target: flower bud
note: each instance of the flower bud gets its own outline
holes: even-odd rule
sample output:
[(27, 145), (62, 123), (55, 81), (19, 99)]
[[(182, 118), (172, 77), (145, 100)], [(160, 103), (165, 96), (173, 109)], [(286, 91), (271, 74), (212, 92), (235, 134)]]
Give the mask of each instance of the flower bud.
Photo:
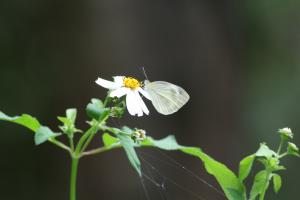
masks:
[(278, 131), (280, 134), (282, 139), (284, 140), (293, 139), (293, 134), (290, 128), (286, 127), (287, 128), (279, 129)]

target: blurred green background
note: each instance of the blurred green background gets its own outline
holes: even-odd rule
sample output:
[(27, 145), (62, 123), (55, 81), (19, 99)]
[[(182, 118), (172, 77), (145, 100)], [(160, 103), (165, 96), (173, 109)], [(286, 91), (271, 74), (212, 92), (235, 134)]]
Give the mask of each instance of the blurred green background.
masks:
[[(10, 115), (28, 113), (38, 118), (44, 124), (57, 131), (58, 122), (56, 116), (63, 115), (66, 108), (75, 107), (79, 109), (78, 127), (87, 128), (84, 107), (92, 97), (104, 98), (106, 90), (97, 86), (94, 82), (98, 76), (108, 79), (115, 75), (131, 75), (143, 80), (143, 75), (139, 66), (145, 66), (150, 80), (165, 80), (182, 86), (190, 93), (191, 101), (175, 115), (167, 116), (158, 115), (148, 102), (151, 113), (150, 117), (134, 118), (127, 116), (118, 123), (146, 129), (149, 135), (158, 138), (174, 133), (181, 144), (198, 146), (216, 159), (237, 170), (238, 163), (243, 157), (256, 151), (260, 142), (265, 141), (275, 148), (279, 141), (276, 132), (278, 128), (291, 127), (295, 135), (295, 143), (300, 144), (300, 108), (298, 104), (300, 99), (300, 12), (300, 1), (296, 0), (261, 0), (230, 1), (176, 0), (156, 1), (134, 0), (125, 1), (107, 0), (68, 1), (63, 0), (1, 0), (0, 5), (0, 93), (0, 110)], [(0, 122), (0, 139), (0, 199), (53, 200), (68, 200), (69, 156), (48, 143), (34, 147), (32, 132), (19, 126)], [(139, 178), (129, 164), (123, 151), (117, 150), (94, 157), (83, 159), (80, 165), (78, 189), (78, 198), (91, 200), (146, 199)], [(224, 199), (204, 184), (180, 171), (139, 154), (180, 183), (207, 199)], [(268, 194), (267, 200), (297, 199), (300, 161), (294, 158), (285, 161), (289, 171), (283, 171), (283, 189), (278, 195)], [(204, 173), (201, 162), (176, 152), (170, 155), (200, 176), (216, 186), (214, 179)], [(170, 184), (166, 186), (167, 199), (198, 199)], [(146, 186), (151, 199), (164, 199), (158, 196), (159, 191), (147, 181)], [(154, 150), (146, 153), (159, 159), (162, 154)]]

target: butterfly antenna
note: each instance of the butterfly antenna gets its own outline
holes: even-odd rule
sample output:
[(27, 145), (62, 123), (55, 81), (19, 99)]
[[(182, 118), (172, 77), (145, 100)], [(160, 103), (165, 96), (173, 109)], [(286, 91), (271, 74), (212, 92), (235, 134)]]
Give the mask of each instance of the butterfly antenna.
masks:
[(147, 80), (149, 80), (147, 76), (147, 74), (144, 66), (141, 67), (141, 68), (146, 79)]

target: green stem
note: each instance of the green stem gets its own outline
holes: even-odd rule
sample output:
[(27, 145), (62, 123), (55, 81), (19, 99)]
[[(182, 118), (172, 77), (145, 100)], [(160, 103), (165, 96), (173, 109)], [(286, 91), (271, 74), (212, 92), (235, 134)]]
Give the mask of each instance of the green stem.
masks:
[(85, 133), (80, 139), (76, 147), (75, 152), (75, 153), (78, 157), (80, 153), (85, 142), (90, 136), (91, 135), (95, 134), (98, 130), (98, 128), (99, 130), (98, 125), (95, 125), (93, 126), (85, 132)]
[(281, 151), (283, 143), (283, 140), (281, 140), (278, 148), (277, 153), (279, 155)]
[(289, 154), (286, 152), (284, 153), (280, 155), (279, 154), (279, 158), (283, 158), (285, 156)]
[(88, 156), (97, 154), (102, 153), (106, 151), (112, 150), (113, 149), (123, 147), (120, 145), (116, 145), (116, 146), (108, 148), (106, 147), (102, 147), (90, 150), (82, 153), (81, 155), (84, 156)]
[(109, 92), (108, 92), (103, 104), (104, 107), (106, 107), (108, 103), (109, 97)]
[(74, 151), (75, 146), (74, 148), (74, 142), (73, 137), (69, 137), (69, 141), (71, 150), (73, 153)]
[(81, 149), (81, 153), (85, 151), (85, 150), (88, 146), (92, 140), (96, 133), (97, 132), (90, 134), (86, 141)]
[(79, 158), (75, 156), (72, 156), (71, 172), (70, 179), (70, 200), (76, 200), (76, 187), (77, 175), (79, 160)]
[(107, 116), (107, 117), (103, 119), (96, 124), (97, 130), (88, 134), (90, 135), (85, 140), (82, 147), (81, 146), (80, 153), (81, 153), (85, 151), (85, 150), (88, 146), (92, 140), (99, 129), (103, 130), (103, 124), (105, 124), (105, 122), (108, 118), (110, 116)]
[(68, 151), (69, 152), (71, 152), (70, 148), (64, 144), (54, 138), (49, 138), (48, 141), (59, 147)]

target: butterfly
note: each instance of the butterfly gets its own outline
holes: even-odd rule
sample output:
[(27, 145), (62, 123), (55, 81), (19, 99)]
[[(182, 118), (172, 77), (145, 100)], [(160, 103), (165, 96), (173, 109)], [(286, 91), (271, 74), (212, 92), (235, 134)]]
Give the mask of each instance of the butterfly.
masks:
[(181, 87), (171, 83), (164, 81), (158, 81), (150, 82), (149, 80), (145, 80), (144, 83), (144, 90), (148, 93), (150, 100), (151, 100), (154, 107), (158, 112), (164, 115), (168, 115), (172, 114), (176, 112), (187, 103), (190, 97), (188, 93), (182, 88)]

